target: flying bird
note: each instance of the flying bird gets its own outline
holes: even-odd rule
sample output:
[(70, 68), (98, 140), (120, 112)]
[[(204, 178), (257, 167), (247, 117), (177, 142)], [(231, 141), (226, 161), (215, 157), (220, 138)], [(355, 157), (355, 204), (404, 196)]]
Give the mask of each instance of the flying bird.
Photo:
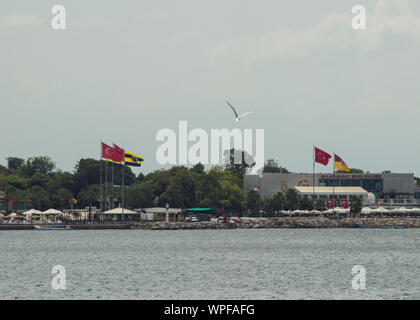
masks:
[(247, 112), (241, 115), (238, 115), (238, 114), (234, 107), (227, 101), (226, 102), (230, 107), (233, 111), (235, 115), (236, 121), (239, 122), (241, 118), (252, 113), (253, 112)]

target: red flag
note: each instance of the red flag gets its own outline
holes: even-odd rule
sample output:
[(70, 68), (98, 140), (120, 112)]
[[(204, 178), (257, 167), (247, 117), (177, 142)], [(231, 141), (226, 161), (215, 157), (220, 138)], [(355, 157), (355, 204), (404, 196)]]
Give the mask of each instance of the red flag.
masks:
[(104, 143), (102, 143), (102, 152), (101, 157), (107, 159), (115, 161), (114, 160), (114, 148), (113, 148), (108, 145)]
[(114, 161), (120, 163), (124, 161), (125, 159), (125, 154), (124, 149), (123, 149), (118, 146), (114, 144)]
[(316, 147), (315, 148), (315, 162), (322, 163), (320, 164), (327, 165), (329, 162), (330, 157), (331, 159), (331, 155), (324, 151)]

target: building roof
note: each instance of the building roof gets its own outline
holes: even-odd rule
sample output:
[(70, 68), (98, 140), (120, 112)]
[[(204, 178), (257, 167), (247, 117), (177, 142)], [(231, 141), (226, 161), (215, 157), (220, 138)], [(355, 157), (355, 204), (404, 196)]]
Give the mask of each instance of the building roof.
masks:
[(360, 187), (322, 187), (302, 186), (298, 186), (294, 188), (300, 193), (303, 194), (309, 194), (307, 195), (313, 194), (313, 192), (318, 195), (333, 195), (331, 194), (340, 195), (367, 195), (368, 191)]
[[(147, 213), (166, 213), (166, 208), (164, 207), (153, 207), (149, 208), (143, 208), (139, 210), (143, 210)], [(182, 211), (182, 209), (178, 208), (169, 208), (169, 213), (178, 213)], [(136, 210), (138, 210), (137, 208)]]

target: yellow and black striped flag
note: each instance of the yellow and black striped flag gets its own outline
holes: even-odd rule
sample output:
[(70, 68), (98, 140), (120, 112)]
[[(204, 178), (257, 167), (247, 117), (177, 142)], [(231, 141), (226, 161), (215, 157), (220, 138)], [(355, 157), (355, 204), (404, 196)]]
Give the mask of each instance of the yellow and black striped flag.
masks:
[(144, 161), (144, 158), (131, 152), (125, 151), (125, 158), (124, 160), (126, 165), (131, 166), (140, 167), (142, 162)]

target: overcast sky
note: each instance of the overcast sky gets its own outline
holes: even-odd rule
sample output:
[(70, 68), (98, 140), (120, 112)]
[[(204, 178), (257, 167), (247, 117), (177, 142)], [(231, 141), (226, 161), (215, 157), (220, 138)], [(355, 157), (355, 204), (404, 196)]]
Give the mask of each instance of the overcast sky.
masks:
[[(265, 158), (273, 158), (291, 171), (312, 172), (312, 144), (331, 153), (336, 152), (350, 166), (373, 172), (387, 171), (420, 173), (420, 89), (420, 1), (396, 0), (340, 0), (301, 1), (291, 0), (232, 0), (102, 1), (15, 1), (1, 0), (0, 5), (0, 102), (1, 125), (0, 163), (6, 166), (6, 157), (13, 156), (25, 158), (36, 155), (49, 155), (60, 169), (71, 170), (81, 157), (99, 158), (100, 139), (110, 144), (114, 142), (146, 158), (142, 168), (133, 171), (146, 173), (161, 167), (156, 161), (156, 132), (163, 128), (178, 129), (178, 120), (187, 120), (189, 128), (217, 129), (236, 128), (265, 129)], [(58, 31), (51, 28), (51, 7), (57, 4), (65, 5), (67, 13), (67, 31)], [(367, 10), (367, 29), (356, 31), (351, 28), (351, 7), (356, 4), (364, 4)], [(255, 111), (237, 125), (224, 100), (232, 102), (241, 112)], [(323, 168), (319, 164), (316, 171), (331, 172), (331, 167)]]

